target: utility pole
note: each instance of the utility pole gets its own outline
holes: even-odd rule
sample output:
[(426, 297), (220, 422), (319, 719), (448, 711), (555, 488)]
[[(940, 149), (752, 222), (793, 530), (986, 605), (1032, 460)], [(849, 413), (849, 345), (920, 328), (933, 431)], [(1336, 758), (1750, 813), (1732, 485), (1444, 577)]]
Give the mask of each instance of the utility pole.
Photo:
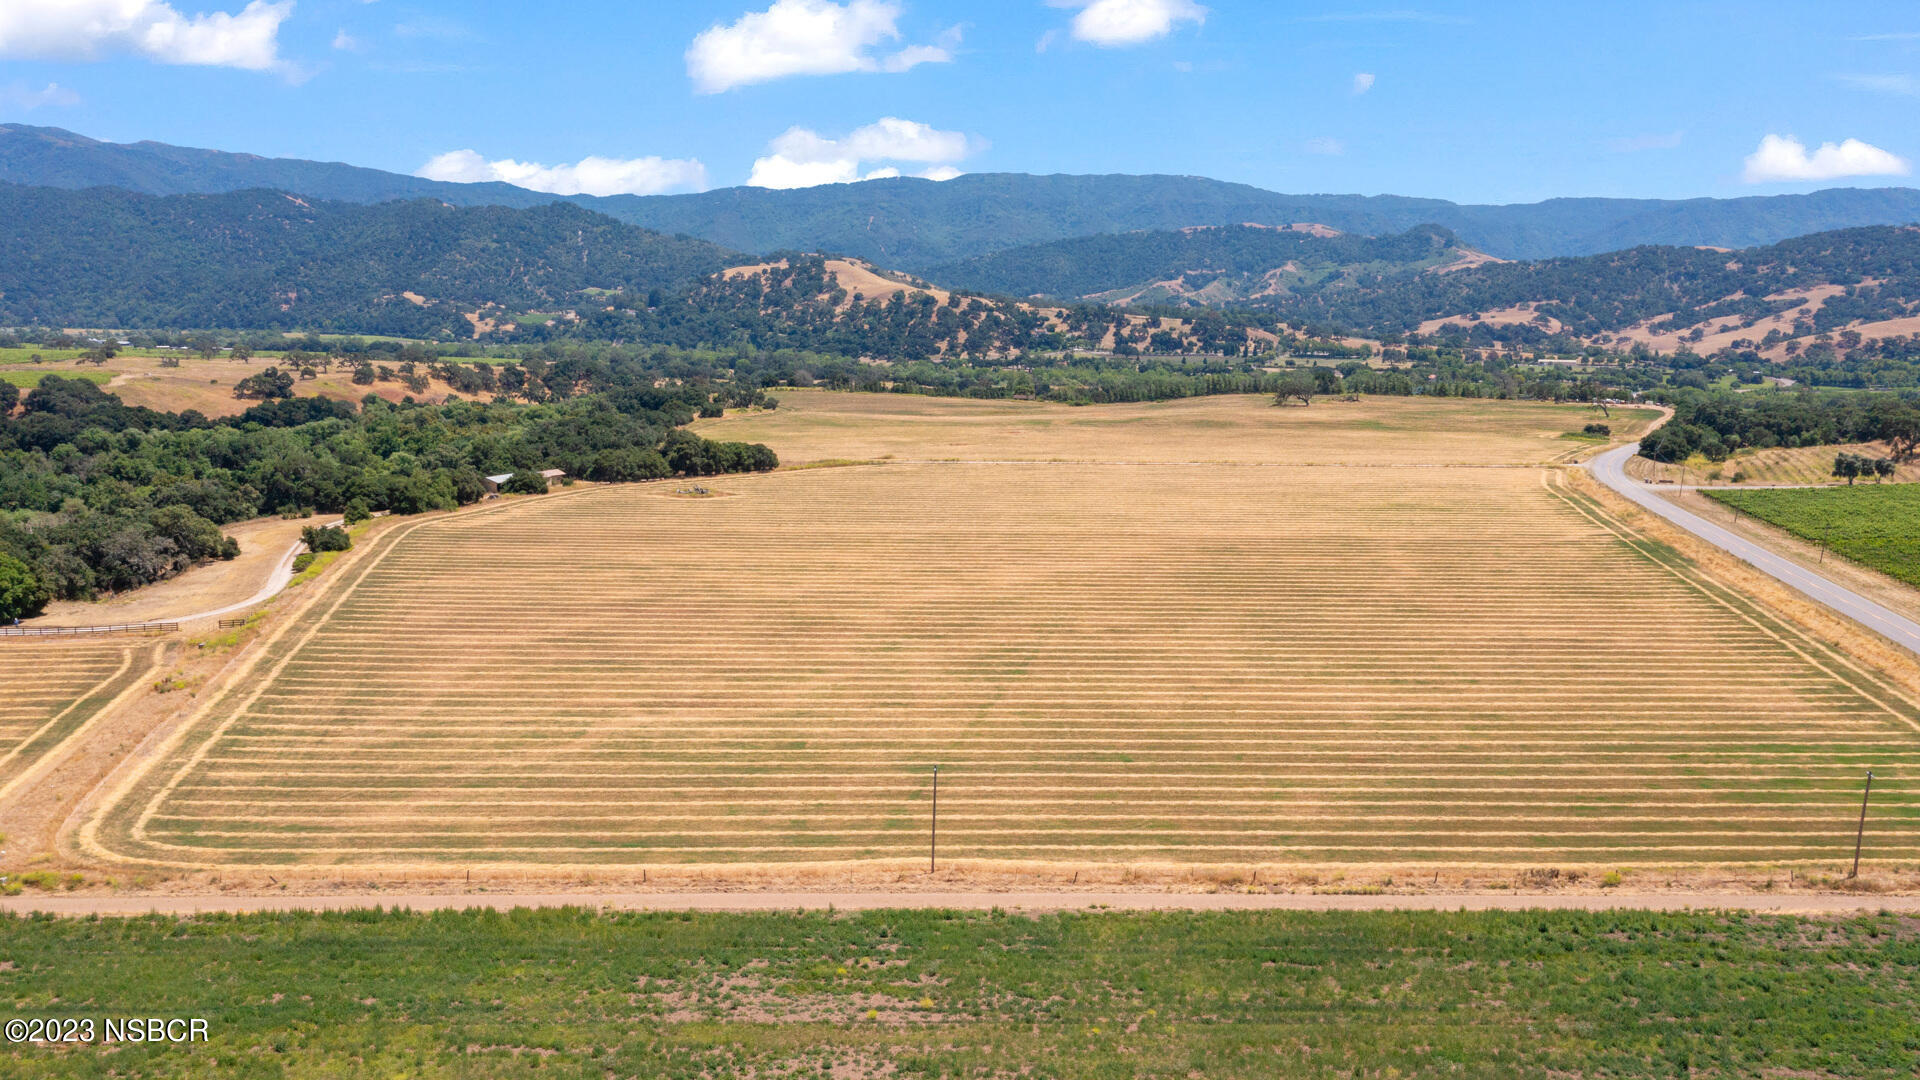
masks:
[(1857, 878), (1864, 835), (1864, 827), (1873, 778), (1873, 773), (1869, 770), (1867, 774), (1856, 840), (1856, 848), (1852, 870), (1848, 876), (1850, 880)]
[(938, 785), (939, 767), (936, 763), (933, 767), (932, 794), (932, 809), (930, 835), (929, 874), (934, 873), (937, 865), (937, 827), (938, 805)]

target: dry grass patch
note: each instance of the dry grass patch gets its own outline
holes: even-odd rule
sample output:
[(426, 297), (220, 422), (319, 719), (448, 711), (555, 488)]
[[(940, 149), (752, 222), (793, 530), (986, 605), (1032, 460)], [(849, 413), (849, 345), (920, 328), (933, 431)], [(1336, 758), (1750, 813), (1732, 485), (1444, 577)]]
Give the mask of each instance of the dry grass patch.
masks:
[(68, 639), (0, 638), (0, 793), (146, 670), (143, 658), (148, 647), (125, 639)]
[[(1275, 408), (1265, 396), (1219, 396), (1164, 402), (1079, 408), (1044, 402), (998, 401), (781, 389), (779, 409), (697, 422), (692, 429), (709, 438), (766, 443), (789, 465), (825, 459), (1030, 460), (1354, 465), (1529, 464), (1552, 461), (1580, 448), (1563, 437), (1602, 417), (1592, 407), (1464, 399), (1365, 398), (1356, 402), (1320, 397), (1309, 407)], [(1610, 423), (1621, 437), (1631, 437), (1659, 414), (1651, 409), (1616, 409)]]

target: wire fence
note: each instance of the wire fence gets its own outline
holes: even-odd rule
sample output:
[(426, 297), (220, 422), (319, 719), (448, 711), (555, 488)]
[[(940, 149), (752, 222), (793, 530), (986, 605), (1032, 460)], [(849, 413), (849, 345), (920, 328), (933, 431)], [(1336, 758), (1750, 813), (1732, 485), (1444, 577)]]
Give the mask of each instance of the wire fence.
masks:
[(0, 626), (0, 637), (60, 637), (122, 635), (153, 635), (179, 632), (181, 624), (177, 622), (155, 622), (83, 627), (48, 627)]

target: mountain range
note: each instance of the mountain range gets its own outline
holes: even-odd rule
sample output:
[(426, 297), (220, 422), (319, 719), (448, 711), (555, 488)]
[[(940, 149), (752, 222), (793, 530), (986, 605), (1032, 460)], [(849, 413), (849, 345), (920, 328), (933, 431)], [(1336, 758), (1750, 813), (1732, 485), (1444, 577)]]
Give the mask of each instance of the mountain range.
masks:
[(429, 197), (456, 206), (534, 207), (563, 200), (660, 233), (683, 234), (743, 252), (816, 251), (845, 254), (916, 273), (1014, 248), (1098, 234), (1216, 225), (1317, 223), (1345, 233), (1384, 236), (1431, 223), (1451, 230), (1465, 245), (1502, 259), (1533, 259), (1602, 253), (1647, 244), (1744, 248), (1822, 231), (1920, 221), (1920, 191), (1905, 188), (1833, 189), (1803, 195), (1683, 200), (1572, 198), (1517, 205), (1474, 205), (1390, 195), (1285, 195), (1247, 185), (1187, 176), (969, 174), (945, 182), (899, 178), (789, 190), (738, 187), (685, 195), (555, 196), (500, 183), (448, 183), (344, 164), (270, 158), (146, 142), (116, 145), (55, 128), (0, 124), (0, 182), (71, 189), (107, 186), (144, 194), (206, 194), (265, 188), (312, 198), (362, 203)]
[(0, 324), (145, 328), (303, 329), (423, 337), (470, 337), (489, 313), (569, 310), (592, 289), (674, 293), (746, 257), (701, 240), (663, 236), (563, 202), (524, 208), (454, 207), (426, 198), (366, 205), (259, 190), (214, 195), (148, 196), (115, 189), (67, 190), (0, 184), (0, 320)]
[[(1282, 321), (1315, 333), (1464, 335), (1477, 343), (1545, 344), (1551, 339), (1708, 352), (1730, 347), (1787, 356), (1794, 342), (1844, 330), (1875, 340), (1920, 332), (1920, 227), (1881, 226), (1832, 231), (1735, 251), (1688, 246), (1644, 246), (1601, 255), (1522, 261), (1494, 260), (1438, 225), (1375, 237), (1313, 227), (1224, 226), (1103, 234), (1019, 248), (936, 268), (920, 279), (842, 259), (791, 255), (770, 261), (693, 238), (653, 232), (565, 202), (528, 207), (454, 207), (429, 197), (367, 205), (258, 190), (212, 195), (148, 196), (111, 188), (0, 187), (0, 325), (322, 331), (446, 339), (534, 340), (555, 333), (605, 340), (814, 350), (844, 355), (926, 359), (963, 352), (1000, 356), (1026, 349), (1118, 349), (1122, 330), (1135, 348), (1242, 348), (1248, 341), (1234, 326), (1277, 332)], [(1162, 344), (1152, 339), (1166, 321), (1180, 324)], [(1046, 298), (1040, 303), (990, 299), (992, 295)]]

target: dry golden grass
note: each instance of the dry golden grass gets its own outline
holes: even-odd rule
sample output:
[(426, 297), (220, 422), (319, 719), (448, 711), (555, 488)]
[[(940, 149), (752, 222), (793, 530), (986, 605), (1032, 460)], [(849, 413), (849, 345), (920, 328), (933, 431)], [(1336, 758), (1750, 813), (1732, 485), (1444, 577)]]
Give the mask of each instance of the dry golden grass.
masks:
[(122, 690), (128, 681), (145, 669), (138, 661), (146, 646), (134, 638), (49, 639), (45, 638), (0, 637), (0, 793)]
[[(1078, 408), (1050, 403), (782, 390), (778, 409), (697, 422), (693, 429), (710, 438), (767, 443), (790, 465), (822, 460), (989, 460), (1363, 465), (1528, 464), (1547, 462), (1593, 445), (1564, 438), (1601, 417), (1590, 407), (1461, 399), (1366, 398), (1354, 402), (1319, 397), (1311, 407), (1274, 407), (1267, 397), (1208, 397), (1167, 402)], [(1630, 438), (1658, 415), (1651, 409), (1615, 409), (1610, 423), (1620, 435)]]
[[(1628, 535), (1541, 469), (1035, 464), (900, 464), (725, 479), (726, 499), (671, 499), (664, 484), (591, 489), (403, 529), (353, 564), (125, 788), (92, 835), (107, 854), (179, 866), (603, 866), (908, 861), (924, 851), (932, 766), (941, 767), (941, 849), (957, 859), (1059, 863), (1675, 864), (1833, 859), (1848, 842), (1861, 772), (1877, 771), (1874, 854), (1914, 859), (1915, 708), (1890, 685)], [(1488, 452), (1520, 455), (1541, 441), (1495, 433)], [(1427, 456), (1435, 440), (1407, 437), (1405, 454)]]
[[(1739, 452), (1723, 464), (1722, 473), (1729, 482), (1736, 474), (1744, 476), (1743, 483), (1808, 485), (1845, 483), (1831, 476), (1836, 453), (1846, 452), (1881, 458), (1890, 456), (1891, 450), (1884, 442), (1789, 449), (1780, 448)], [(1920, 482), (1920, 461), (1899, 465), (1893, 480), (1899, 482)]]
[[(855, 294), (868, 301), (885, 299), (897, 292), (922, 292), (932, 296), (941, 304), (947, 303), (952, 293), (909, 276), (879, 269), (860, 260), (842, 259), (827, 259), (826, 268), (838, 286), (846, 290), (849, 295), (842, 305), (851, 304)], [(771, 271), (785, 271), (789, 263), (782, 261), (730, 268), (722, 276), (733, 279), (749, 277)]]
[[(1835, 456), (1841, 452), (1861, 454), (1874, 458), (1890, 457), (1891, 451), (1884, 442), (1740, 451), (1723, 462), (1713, 462), (1699, 456), (1682, 463), (1660, 463), (1637, 457), (1628, 462), (1627, 473), (1641, 480), (1688, 485), (1729, 485), (1735, 483), (1756, 486), (1775, 485), (1804, 486), (1845, 484), (1831, 475)], [(1920, 482), (1920, 461), (1900, 464), (1891, 482)]]
[[(166, 411), (197, 410), (211, 417), (236, 415), (258, 402), (234, 398), (233, 387), (241, 380), (270, 366), (286, 366), (279, 358), (261, 357), (242, 362), (223, 357), (207, 360), (191, 356), (177, 356), (179, 367), (163, 367), (157, 355), (123, 354), (97, 367), (64, 360), (38, 365), (11, 363), (4, 370), (24, 374), (52, 374), (68, 377), (101, 374), (111, 377), (105, 388), (131, 405)], [(416, 395), (398, 380), (362, 386), (351, 382), (352, 366), (336, 364), (312, 380), (298, 380), (295, 394), (358, 402), (370, 392), (394, 403), (411, 394), (418, 400), (442, 401), (453, 391), (445, 382), (431, 378), (427, 389)]]
[[(104, 368), (116, 375), (107, 388), (129, 404), (167, 411), (198, 410), (211, 417), (236, 415), (259, 402), (234, 398), (232, 389), (239, 381), (279, 362), (260, 358), (249, 361), (183, 359), (179, 368), (160, 368), (157, 361), (118, 357)], [(442, 401), (452, 390), (445, 382), (430, 378), (427, 390), (415, 395), (397, 380), (360, 386), (352, 382), (352, 367), (336, 364), (327, 372), (295, 384), (295, 393), (300, 397), (315, 396), (357, 403), (370, 392), (395, 403), (410, 394), (417, 400)]]

